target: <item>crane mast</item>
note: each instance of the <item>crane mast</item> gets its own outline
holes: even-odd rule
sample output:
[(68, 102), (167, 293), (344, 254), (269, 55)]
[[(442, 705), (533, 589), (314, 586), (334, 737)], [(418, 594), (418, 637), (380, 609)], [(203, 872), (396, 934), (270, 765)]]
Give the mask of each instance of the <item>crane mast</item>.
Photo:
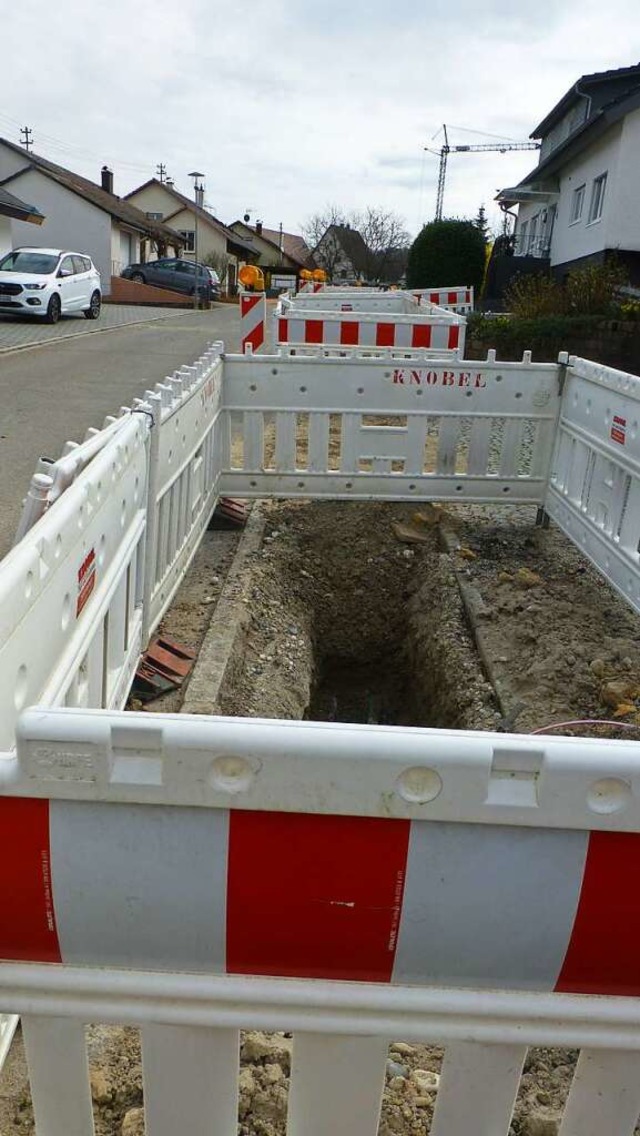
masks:
[(434, 151), (439, 157), (439, 166), (436, 205), (435, 220), (442, 220), (444, 194), (446, 179), (448, 157), (450, 153), (464, 153), (495, 152), (504, 153), (512, 151), (539, 150), (540, 142), (531, 141), (523, 142), (499, 142), (483, 144), (467, 144), (450, 146), (448, 139), (447, 127), (443, 124), (444, 143), (439, 151)]

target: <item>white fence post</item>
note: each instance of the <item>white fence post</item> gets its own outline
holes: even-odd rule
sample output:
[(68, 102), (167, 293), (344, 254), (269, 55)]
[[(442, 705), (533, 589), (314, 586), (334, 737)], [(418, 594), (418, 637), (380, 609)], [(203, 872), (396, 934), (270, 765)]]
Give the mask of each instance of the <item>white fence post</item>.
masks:
[(352, 1136), (375, 1136), (384, 1086), (388, 1043), (385, 1038), (347, 1037), (297, 1032), (294, 1041), (287, 1132), (287, 1136), (336, 1136), (343, 1133)]
[(152, 1136), (226, 1136), (233, 1136), (237, 1128), (238, 1099), (239, 1034), (237, 1030), (221, 1030), (191, 1027), (145, 1025), (142, 1031), (145, 1112), (146, 1131)]
[(26, 1015), (21, 1019), (28, 1065), (37, 1136), (92, 1136), (94, 1128), (87, 1056), (83, 1023), (62, 1018)]

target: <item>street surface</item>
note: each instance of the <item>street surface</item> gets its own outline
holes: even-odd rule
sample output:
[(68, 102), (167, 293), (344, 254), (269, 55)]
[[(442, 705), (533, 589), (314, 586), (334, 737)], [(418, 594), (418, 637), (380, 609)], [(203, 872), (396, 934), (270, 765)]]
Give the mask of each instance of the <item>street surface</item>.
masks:
[[(164, 318), (169, 314), (174, 314), (173, 310), (162, 307), (142, 307), (134, 305), (103, 305), (100, 317), (97, 321), (87, 320), (81, 312), (63, 316), (57, 324), (50, 325), (35, 319), (23, 316), (10, 315), (4, 311), (0, 311), (0, 352), (29, 346), (40, 345), (137, 323), (145, 323)], [(179, 309), (179, 315), (189, 315), (188, 310)]]
[[(0, 353), (0, 557), (10, 548), (32, 474), (39, 456), (59, 457), (66, 440), (82, 441), (88, 426), (100, 427), (106, 414), (113, 413), (178, 368), (196, 359), (213, 339), (224, 339), (227, 350), (238, 351), (240, 322), (236, 305), (221, 305), (208, 312), (174, 312), (155, 309), (150, 323), (99, 333), (101, 321), (68, 320), (84, 333), (73, 339), (62, 339), (31, 349)], [(37, 327), (36, 332), (66, 327), (67, 320), (51, 328)], [(0, 348), (7, 323), (3, 320), (0, 329)], [(148, 310), (137, 308), (137, 317), (144, 319)]]

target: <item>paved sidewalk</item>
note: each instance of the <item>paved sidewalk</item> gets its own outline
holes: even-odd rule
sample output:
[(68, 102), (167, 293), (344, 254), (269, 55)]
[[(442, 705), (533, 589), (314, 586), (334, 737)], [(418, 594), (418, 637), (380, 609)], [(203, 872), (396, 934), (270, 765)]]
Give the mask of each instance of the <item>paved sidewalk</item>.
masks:
[(146, 307), (134, 305), (103, 305), (99, 320), (87, 320), (82, 313), (62, 317), (58, 324), (49, 325), (28, 317), (9, 316), (0, 312), (0, 353), (17, 349), (55, 342), (80, 335), (86, 335), (110, 329), (193, 314), (189, 309), (176, 309), (161, 307)]

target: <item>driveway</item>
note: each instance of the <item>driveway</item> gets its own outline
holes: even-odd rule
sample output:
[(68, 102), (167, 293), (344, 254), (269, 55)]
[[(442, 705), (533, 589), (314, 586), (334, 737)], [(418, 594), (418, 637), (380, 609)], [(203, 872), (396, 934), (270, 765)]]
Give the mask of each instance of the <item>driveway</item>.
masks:
[[(212, 340), (223, 339), (229, 351), (239, 350), (240, 319), (236, 305), (222, 305), (209, 312), (158, 310), (151, 320), (141, 325), (125, 325), (106, 334), (91, 334), (96, 324), (82, 319), (69, 325), (81, 333), (74, 339), (56, 339), (35, 349), (0, 352), (0, 470), (0, 556), (4, 556), (11, 546), (25, 496), (39, 456), (59, 457), (66, 440), (82, 441), (89, 426), (100, 427), (106, 414), (113, 413), (185, 363), (194, 361)], [(56, 331), (61, 324), (51, 328), (37, 327), (36, 332)], [(140, 318), (141, 309), (127, 309)], [(86, 324), (89, 334), (82, 333)]]
[(129, 305), (105, 304), (102, 309), (100, 317), (97, 321), (87, 320), (82, 313), (75, 314), (62, 317), (58, 324), (50, 325), (28, 317), (0, 313), (0, 352), (45, 344), (78, 336), (90, 334), (134, 324), (143, 323), (164, 319), (169, 315), (173, 317), (188, 316), (192, 314), (188, 309), (181, 309), (177, 312), (170, 308)]

